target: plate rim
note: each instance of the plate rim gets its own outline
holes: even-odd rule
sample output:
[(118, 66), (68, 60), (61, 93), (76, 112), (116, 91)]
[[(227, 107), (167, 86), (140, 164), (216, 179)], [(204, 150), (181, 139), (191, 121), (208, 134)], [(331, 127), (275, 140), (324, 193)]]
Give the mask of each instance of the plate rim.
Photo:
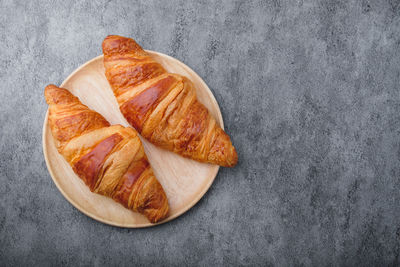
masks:
[[(42, 132), (42, 147), (47, 169), (53, 181), (57, 188), (68, 202), (74, 207), (87, 216), (99, 222), (109, 225), (121, 228), (145, 228), (152, 227), (166, 223), (177, 218), (188, 211), (198, 203), (208, 191), (213, 183), (218, 174), (220, 167), (218, 165), (213, 178), (204, 186), (204, 190), (199, 194), (180, 211), (155, 224), (149, 222), (140, 224), (128, 223), (122, 225), (106, 218), (101, 218), (97, 215), (86, 211), (82, 205), (71, 198), (69, 196), (63, 189), (56, 179), (48, 157), (48, 148), (46, 142), (46, 138), (48, 126), (48, 121), (49, 109), (47, 108), (44, 120)], [(224, 130), (224, 124), (221, 111), (218, 103), (213, 93), (201, 77), (191, 68), (179, 60), (163, 53), (150, 50), (144, 50), (147, 52), (159, 55), (160, 56), (175, 61), (193, 73), (206, 89), (207, 95), (211, 98), (212, 104), (217, 107), (218, 118), (220, 122), (220, 127)], [(88, 65), (95, 61), (104, 58), (103, 54), (95, 57), (84, 63), (77, 68), (61, 83), (60, 87), (63, 87), (75, 74)]]

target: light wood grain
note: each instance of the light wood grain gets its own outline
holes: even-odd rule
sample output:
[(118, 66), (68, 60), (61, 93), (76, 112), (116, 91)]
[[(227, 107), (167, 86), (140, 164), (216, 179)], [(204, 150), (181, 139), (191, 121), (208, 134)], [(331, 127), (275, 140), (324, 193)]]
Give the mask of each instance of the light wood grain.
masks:
[[(115, 226), (135, 228), (153, 226), (144, 216), (126, 209), (121, 205), (106, 197), (92, 193), (79, 177), (75, 175), (70, 166), (57, 151), (48, 123), (48, 112), (46, 113), (43, 129), (43, 150), (47, 166), (53, 180), (58, 188), (67, 200), (80, 211), (94, 219)], [(197, 162), (180, 156), (171, 152), (158, 148), (141, 138), (147, 155), (157, 177), (166, 192), (169, 201), (170, 209), (169, 215), (162, 223), (172, 220), (185, 212), (197, 203), (210, 187), (218, 172), (219, 166)], [(115, 98), (104, 73), (103, 56), (99, 56), (81, 66), (70, 75), (60, 86), (69, 90), (80, 99), (82, 103), (102, 114), (111, 124), (129, 125), (120, 112)], [(147, 51), (170, 72), (186, 76), (195, 84), (199, 101), (205, 105), (223, 129), (223, 121), (219, 107), (210, 89), (196, 73), (183, 63), (169, 56), (152, 51)]]

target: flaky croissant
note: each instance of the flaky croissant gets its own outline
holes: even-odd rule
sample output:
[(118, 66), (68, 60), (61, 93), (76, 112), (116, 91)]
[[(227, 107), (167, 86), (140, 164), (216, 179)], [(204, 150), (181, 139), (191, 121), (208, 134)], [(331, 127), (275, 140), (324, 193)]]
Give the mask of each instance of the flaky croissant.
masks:
[(166, 195), (162, 187), (156, 178), (144, 152), (142, 144), (135, 130), (118, 125), (111, 126), (101, 115), (81, 103), (78, 98), (72, 95), (68, 90), (51, 85), (45, 87), (45, 97), (49, 107), (49, 124), (58, 150), (72, 167), (75, 172), (93, 192), (110, 197), (129, 209), (143, 214), (153, 223), (157, 222), (166, 217), (169, 209)]
[(216, 122), (207, 109), (197, 100), (194, 86), (192, 82), (181, 75), (169, 73), (136, 43), (133, 39), (113, 35), (107, 37), (103, 42), (104, 65), (106, 70), (106, 76), (111, 86), (119, 104), (120, 110), (127, 120), (141, 135), (154, 144), (189, 158), (203, 162), (207, 162), (229, 167), (236, 165), (238, 157), (229, 137)]

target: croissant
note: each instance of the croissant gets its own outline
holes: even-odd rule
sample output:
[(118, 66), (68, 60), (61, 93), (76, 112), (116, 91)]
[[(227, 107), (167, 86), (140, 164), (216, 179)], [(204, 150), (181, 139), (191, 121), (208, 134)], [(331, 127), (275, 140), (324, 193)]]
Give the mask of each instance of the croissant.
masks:
[(105, 73), (119, 104), (120, 110), (127, 120), (141, 135), (154, 144), (189, 158), (202, 162), (206, 162), (228, 167), (236, 165), (238, 158), (237, 153), (229, 137), (216, 122), (207, 109), (197, 100), (194, 85), (190, 80), (181, 75), (169, 73), (147, 53), (132, 39), (119, 36), (112, 35), (105, 38), (102, 45), (104, 58)]
[(71, 166), (74, 171), (85, 183), (91, 191), (111, 198), (129, 209), (144, 215), (153, 223), (157, 222), (166, 217), (169, 209), (167, 198), (165, 192), (155, 176), (146, 156), (141, 142), (135, 130), (118, 125), (111, 126), (101, 115), (84, 105), (66, 89), (59, 88), (54, 85), (50, 85), (45, 88), (45, 97), (49, 107), (49, 124), (58, 150)]

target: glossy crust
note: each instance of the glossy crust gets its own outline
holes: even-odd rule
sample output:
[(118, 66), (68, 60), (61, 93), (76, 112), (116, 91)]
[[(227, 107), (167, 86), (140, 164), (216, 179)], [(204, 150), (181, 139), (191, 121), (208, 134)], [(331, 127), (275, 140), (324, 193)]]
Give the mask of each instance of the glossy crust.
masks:
[(59, 153), (63, 155), (75, 172), (93, 192), (109, 197), (120, 203), (127, 208), (143, 214), (153, 223), (157, 222), (166, 217), (169, 208), (166, 194), (154, 175), (146, 156), (140, 140), (135, 130), (117, 125), (112, 126), (99, 114), (81, 103), (78, 98), (72, 95), (68, 90), (50, 85), (45, 88), (45, 95), (46, 101), (49, 105), (49, 124)]
[(106, 76), (113, 90), (119, 104), (122, 113), (130, 124), (141, 133), (141, 135), (154, 144), (184, 156), (198, 161), (211, 163), (229, 167), (236, 165), (238, 158), (235, 150), (228, 135), (221, 129), (205, 107), (197, 100), (193, 83), (181, 75), (168, 73), (164, 68), (147, 54), (133, 39), (113, 35), (107, 37), (103, 42), (104, 64), (106, 71)]

